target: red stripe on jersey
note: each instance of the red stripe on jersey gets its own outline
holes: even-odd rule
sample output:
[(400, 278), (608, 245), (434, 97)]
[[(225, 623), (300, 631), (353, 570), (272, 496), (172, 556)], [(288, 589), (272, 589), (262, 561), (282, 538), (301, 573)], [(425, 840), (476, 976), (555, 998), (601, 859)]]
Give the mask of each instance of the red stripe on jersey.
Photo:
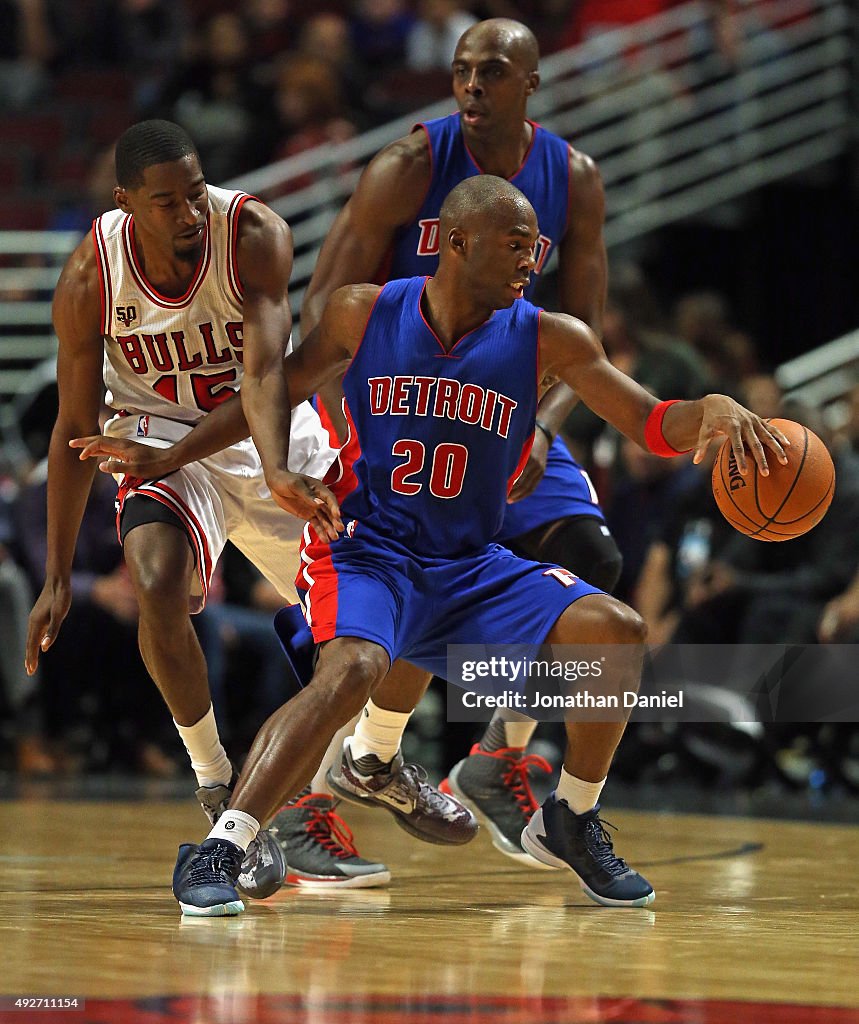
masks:
[(117, 531), (119, 535), (120, 519), (125, 500), (130, 496), (136, 494), (158, 501), (175, 513), (186, 528), (195, 553), (196, 568), (201, 587), (203, 608), (206, 603), (213, 567), (206, 534), (201, 523), (183, 500), (176, 492), (161, 481), (144, 481), (139, 478), (125, 477), (121, 483), (118, 494)]
[(532, 448), (534, 439), (533, 431), (523, 446), (522, 452), (516, 468), (513, 474), (508, 478), (507, 485), (507, 494), (509, 495), (518, 478), (524, 470)]
[(238, 268), (237, 241), (239, 217), (244, 204), (249, 200), (259, 201), (256, 196), (240, 193), (233, 198), (228, 213), (229, 237), (227, 261), (228, 279), (234, 295), (239, 303), (243, 302), (244, 291)]
[(305, 594), (303, 603), (305, 616), (316, 644), (335, 638), (336, 633), (339, 593), (338, 575), (331, 554), (331, 545), (320, 540), (310, 523), (305, 525), (300, 546), (301, 565), (296, 578), (296, 588)]
[(332, 448), (341, 448), (342, 444), (335, 426), (324, 403), (318, 395), (315, 407), (320, 418), (321, 424), (329, 432), (329, 443)]
[(93, 220), (93, 240), (99, 271), (99, 285), (102, 308), (101, 313), (101, 327), (103, 335), (109, 335), (112, 317), (112, 289), (109, 262), (107, 258), (107, 252), (102, 229), (102, 217)]
[(342, 409), (347, 422), (348, 432), (345, 444), (343, 445), (323, 481), (332, 491), (340, 504), (351, 493), (356, 489), (358, 482), (353, 466), (362, 455), (362, 451), (356, 428), (347, 403), (344, 397)]

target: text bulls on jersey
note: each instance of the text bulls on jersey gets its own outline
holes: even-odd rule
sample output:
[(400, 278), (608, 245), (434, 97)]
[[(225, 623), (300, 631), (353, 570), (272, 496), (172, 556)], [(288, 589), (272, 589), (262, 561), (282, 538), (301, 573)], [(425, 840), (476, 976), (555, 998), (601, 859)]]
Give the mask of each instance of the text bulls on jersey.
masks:
[[(199, 351), (198, 343), (186, 338), (186, 331), (176, 331), (154, 334), (140, 334), (118, 335), (115, 340), (134, 374), (142, 375), (154, 370), (160, 372), (184, 371), (221, 364), (235, 360), (241, 363), (243, 359), (243, 322), (227, 322), (223, 328), (224, 337), (220, 342), (216, 339), (213, 324), (209, 322), (197, 325), (204, 349)], [(189, 354), (189, 346), (194, 354)]]
[(371, 415), (415, 416), (444, 418), (478, 426), (485, 430), (493, 431), (503, 438), (508, 436), (512, 414), (518, 405), (517, 401), (494, 390), (472, 383), (462, 383), (458, 380), (441, 377), (396, 375), (368, 378)]

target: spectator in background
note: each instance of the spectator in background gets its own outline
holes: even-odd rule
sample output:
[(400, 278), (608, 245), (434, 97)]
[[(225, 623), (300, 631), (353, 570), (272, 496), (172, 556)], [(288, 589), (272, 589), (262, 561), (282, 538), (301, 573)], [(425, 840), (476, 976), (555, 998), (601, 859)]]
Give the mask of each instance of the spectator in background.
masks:
[(166, 115), (182, 124), (194, 139), (210, 181), (221, 182), (258, 167), (269, 159), (272, 137), (269, 128), (270, 98), (264, 86), (256, 77), (247, 26), (243, 18), (237, 13), (221, 13), (210, 18), (202, 28), (200, 49), (178, 71), (166, 88), (160, 105), (167, 110)]
[(404, 0), (358, 0), (353, 4), (354, 10), (351, 21), (352, 36), (356, 52), (360, 55), (370, 75), (384, 74), (403, 66), (405, 59), (407, 40), (415, 20)]
[(68, 201), (60, 203), (49, 225), (49, 230), (66, 231), (76, 231), (83, 234), (90, 230), (93, 220), (105, 209), (114, 205), (113, 188), (115, 179), (114, 168), (114, 148), (112, 144), (104, 149), (93, 158), (85, 189), (75, 190), (73, 195), (69, 195)]
[(58, 762), (48, 750), (45, 738), (39, 677), (29, 678), (23, 666), (27, 629), (28, 609), (33, 597), (27, 576), (16, 560), (12, 550), (16, 545), (16, 536), (12, 522), (11, 503), (15, 488), (11, 479), (0, 477), (0, 722), (4, 748), (14, 750), (13, 767), (22, 775), (53, 773), (59, 767)]
[(31, 106), (45, 91), (48, 81), (48, 66), (55, 53), (55, 42), (43, 0), (0, 0), (0, 111), (20, 110)]
[(293, 0), (248, 0), (241, 8), (250, 41), (250, 50), (257, 65), (272, 66), (281, 55), (294, 46), (296, 36), (299, 29), (299, 13), (297, 8), (303, 6)]
[(713, 446), (702, 463), (693, 466), (687, 477), (688, 486), (672, 500), (662, 520), (647, 531), (649, 538), (638, 577), (633, 587), (632, 604), (648, 624), (648, 640), (656, 645), (672, 641), (685, 610), (694, 599), (694, 595), (701, 579), (705, 577), (712, 559), (717, 557), (733, 533), (733, 529), (720, 513), (713, 498), (710, 479), (713, 463), (719, 448)]
[[(274, 152), (276, 160), (288, 157), (325, 143), (346, 141), (356, 133), (356, 126), (345, 112), (336, 70), (326, 59), (303, 53), (292, 53), (283, 60), (278, 73), (275, 103), (282, 140)], [(309, 179), (301, 178), (290, 182), (293, 189), (309, 183)]]
[(107, 0), (101, 4), (94, 28), (100, 39), (100, 47), (105, 63), (122, 66), (134, 81), (133, 102), (137, 111), (145, 111), (153, 108), (173, 70), (184, 57), (188, 39), (188, 21), (182, 0)]
[(478, 21), (474, 16), (464, 11), (459, 0), (420, 0), (418, 7), (418, 20), (409, 33), (407, 41), (406, 63), (412, 71), (443, 71), (448, 73), (459, 39), (467, 29)]
[(675, 305), (673, 316), (674, 332), (693, 348), (706, 365), (712, 388), (733, 395), (737, 394), (741, 379), (757, 372), (758, 366), (754, 344), (748, 336), (734, 328), (730, 322), (727, 301), (720, 293), (705, 290), (684, 295)]
[(341, 97), (348, 97), (350, 110), (363, 109), (363, 95), (366, 85), (366, 77), (362, 65), (356, 56), (348, 23), (344, 17), (335, 13), (320, 13), (309, 17), (302, 27), (298, 40), (298, 52), (327, 62), (337, 77)]
[[(602, 341), (611, 363), (655, 394), (673, 394), (680, 398), (695, 399), (714, 389), (704, 362), (686, 342), (665, 330), (661, 310), (639, 267), (627, 262), (612, 268), (603, 324)], [(579, 403), (565, 421), (564, 432), (577, 452), (598, 449), (596, 463), (585, 455), (582, 460), (593, 474), (597, 489), (606, 504), (611, 506), (613, 490), (624, 478), (623, 462), (618, 463), (618, 436), (583, 405)], [(636, 452), (631, 457), (642, 482), (651, 474)], [(625, 583), (630, 586), (636, 577), (626, 572)], [(654, 463), (652, 471), (658, 475), (664, 471)]]
[[(164, 752), (167, 743), (161, 701), (149, 677), (137, 647), (137, 602), (116, 538), (115, 485), (110, 477), (97, 472), (83, 517), (71, 577), (74, 600), (64, 627), (51, 648), (40, 658), (41, 684), (48, 735), (60, 742), (74, 732), (77, 738), (78, 756), (86, 756), (88, 769), (128, 768), (161, 777), (173, 776), (177, 764)], [(18, 497), (15, 512), (18, 541), (35, 594), (44, 575), (47, 528), (47, 462), (37, 465)]]
[(623, 555), (623, 568), (614, 592), (621, 600), (631, 601), (650, 543), (663, 532), (668, 517), (686, 492), (694, 485), (698, 474), (690, 458), (665, 459), (643, 451), (626, 438), (621, 438), (611, 498), (606, 507), (606, 522)]

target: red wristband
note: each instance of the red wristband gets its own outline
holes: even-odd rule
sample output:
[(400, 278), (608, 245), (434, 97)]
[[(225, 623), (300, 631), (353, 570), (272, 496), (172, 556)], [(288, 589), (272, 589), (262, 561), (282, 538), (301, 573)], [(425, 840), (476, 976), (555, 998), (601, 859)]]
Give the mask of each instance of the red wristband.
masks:
[(644, 432), (645, 442), (649, 451), (661, 457), (668, 458), (684, 454), (690, 450), (680, 451), (671, 446), (664, 437), (662, 426), (665, 414), (669, 407), (682, 400), (670, 400), (660, 402), (655, 406), (649, 415), (645, 425)]

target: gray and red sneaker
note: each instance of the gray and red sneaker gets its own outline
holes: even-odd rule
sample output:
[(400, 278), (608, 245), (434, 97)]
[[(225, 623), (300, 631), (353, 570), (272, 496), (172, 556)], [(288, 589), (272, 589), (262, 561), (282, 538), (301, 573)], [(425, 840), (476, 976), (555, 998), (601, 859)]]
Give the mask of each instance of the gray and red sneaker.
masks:
[(393, 815), (398, 825), (418, 839), (435, 844), (461, 845), (473, 839), (479, 828), (473, 813), (455, 797), (444, 793), (427, 782), (427, 773), (420, 765), (405, 764), (399, 751), (390, 762), (381, 762), (373, 753), (354, 760), (351, 753), (350, 738), (344, 740), (342, 760), (328, 770), (327, 781), (333, 792), (348, 801), (359, 805), (383, 807)]
[(491, 752), (485, 751), (476, 743), (467, 757), (457, 763), (440, 785), (442, 792), (450, 793), (483, 815), (496, 849), (526, 866), (534, 868), (552, 867), (536, 860), (523, 850), (520, 839), (523, 828), (527, 825), (538, 806), (530, 786), (529, 773), (533, 768), (551, 774), (551, 767), (545, 759), (537, 755), (526, 755), (523, 748), (508, 747)]
[(270, 831), (276, 838), (287, 863), (285, 884), (301, 888), (320, 891), (344, 888), (368, 888), (386, 886), (390, 881), (390, 870), (382, 863), (369, 861), (359, 856), (354, 843), (353, 835), (341, 817), (335, 813), (336, 800), (328, 794), (311, 793), (281, 808), (271, 822)]

